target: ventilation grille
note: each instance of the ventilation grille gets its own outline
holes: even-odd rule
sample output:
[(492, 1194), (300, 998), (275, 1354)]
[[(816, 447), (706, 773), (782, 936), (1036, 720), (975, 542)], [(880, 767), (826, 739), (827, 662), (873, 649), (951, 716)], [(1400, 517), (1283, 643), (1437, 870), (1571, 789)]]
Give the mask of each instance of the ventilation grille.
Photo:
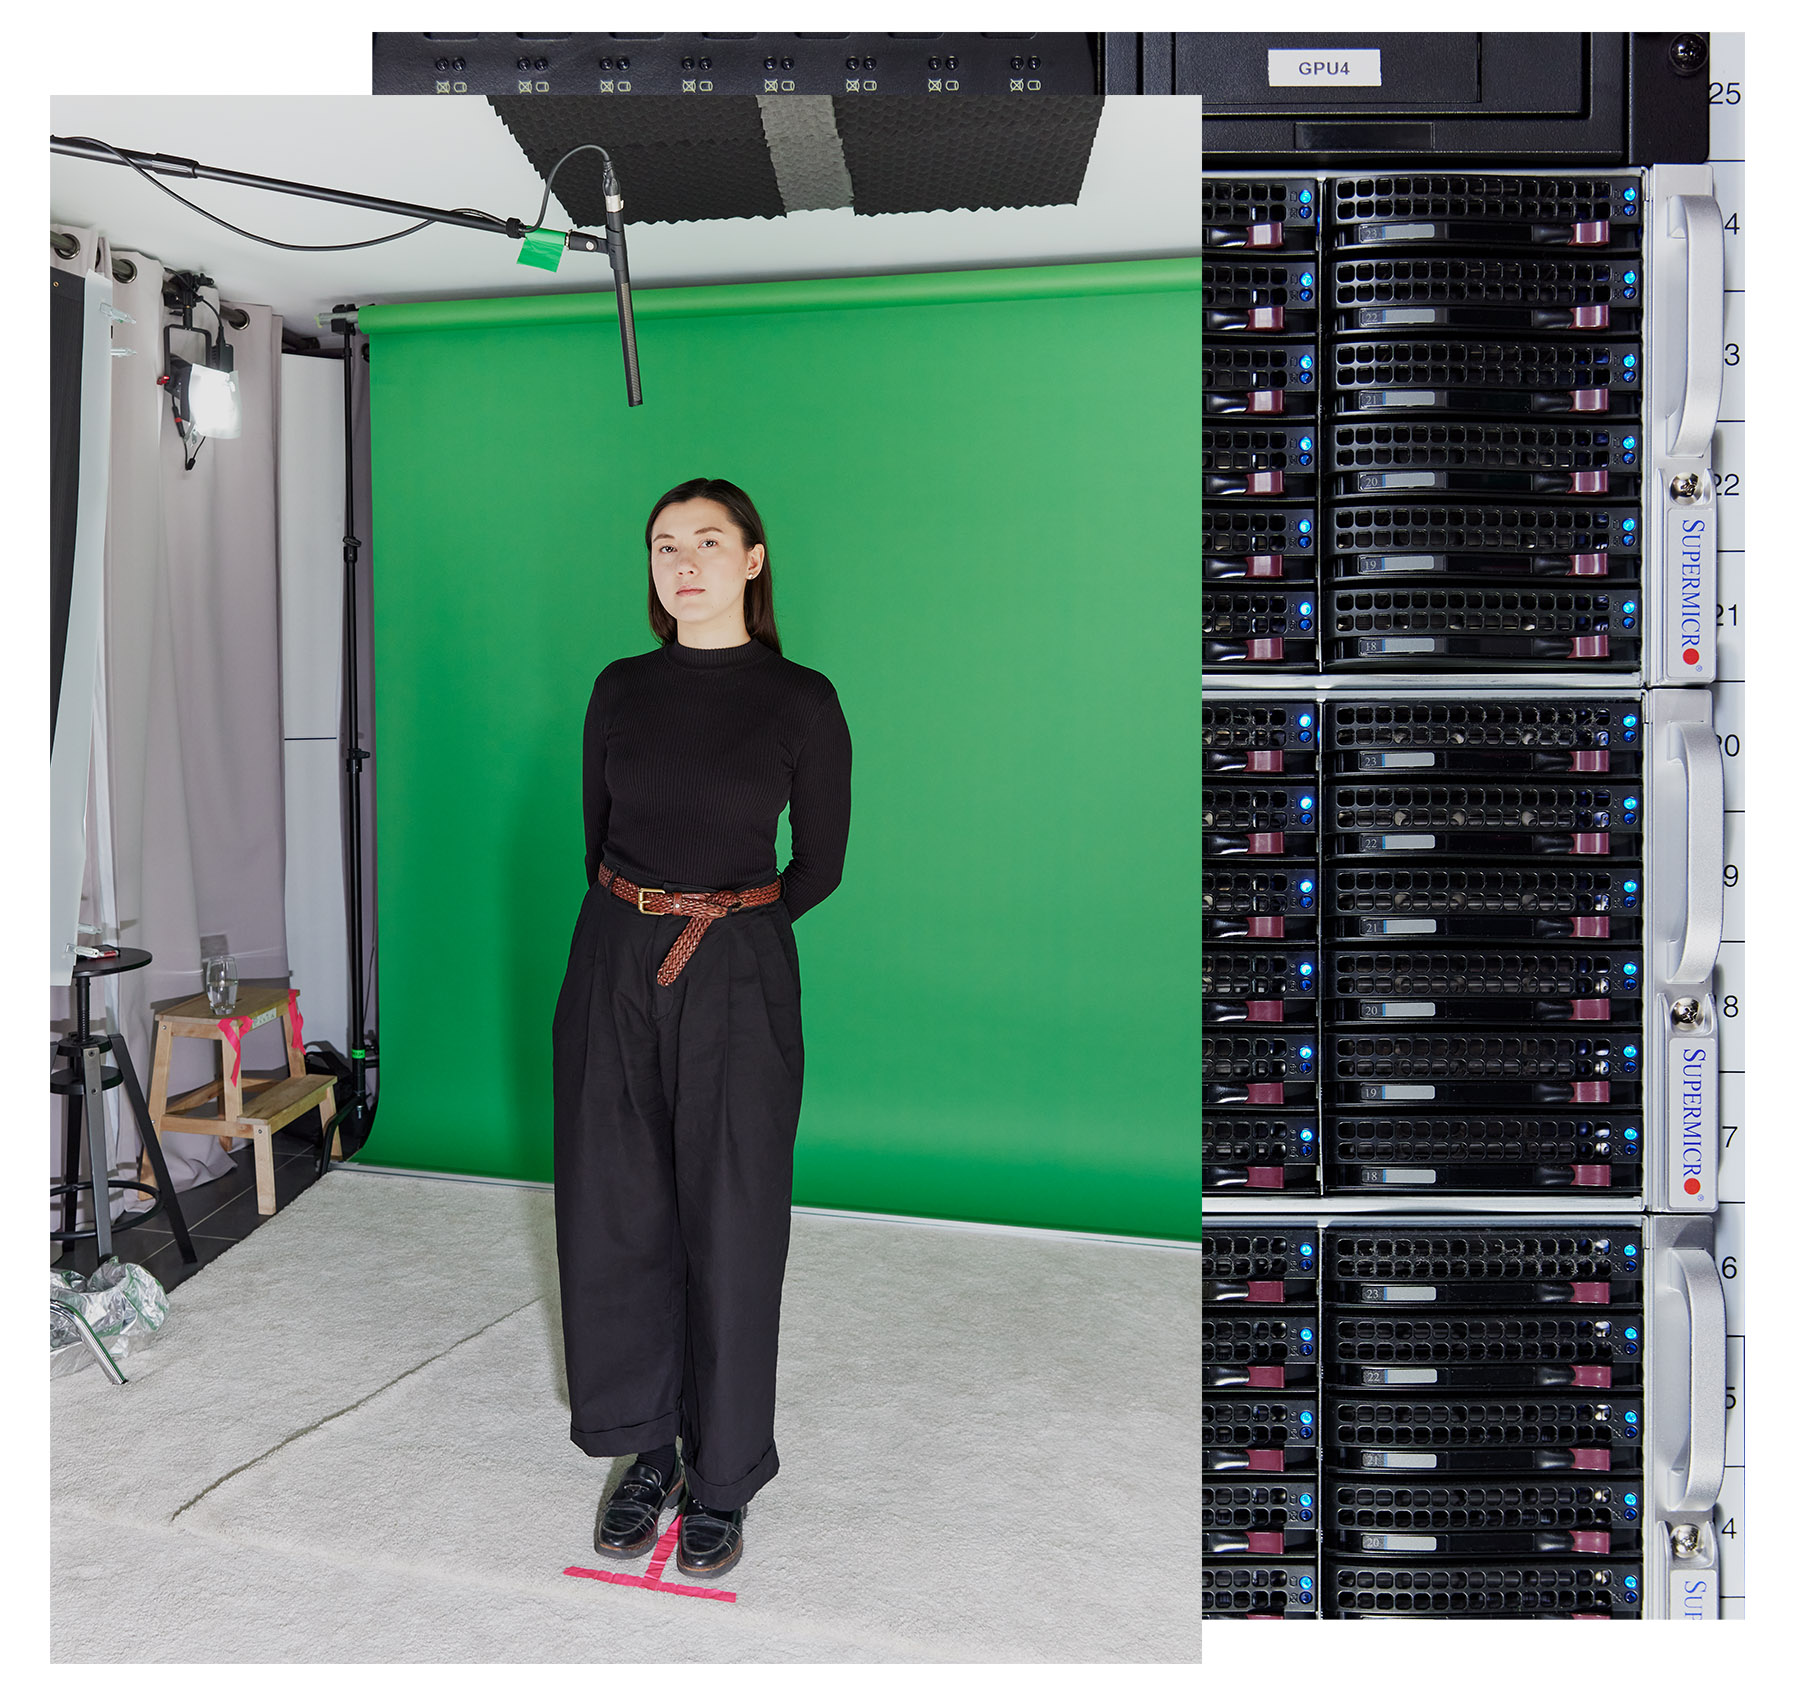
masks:
[(1334, 704), (1328, 712), (1331, 748), (1342, 750), (1420, 746), (1549, 749), (1608, 748), (1624, 714), (1638, 715), (1639, 703), (1631, 700), (1566, 701)]
[[(1212, 916), (1242, 918), (1253, 916), (1313, 916), (1316, 905), (1316, 877), (1289, 871), (1204, 866), (1201, 877), (1204, 914)], [(1305, 883), (1311, 888), (1305, 891), (1301, 888)]]
[(1338, 1280), (1389, 1281), (1405, 1280), (1479, 1282), (1605, 1281), (1627, 1274), (1615, 1265), (1639, 1259), (1624, 1252), (1629, 1244), (1637, 1250), (1637, 1237), (1627, 1233), (1547, 1228), (1467, 1230), (1376, 1230), (1334, 1227), (1325, 1238), (1329, 1277)]
[[(1313, 1571), (1280, 1565), (1224, 1564), (1204, 1567), (1201, 1573), (1202, 1618), (1248, 1618), (1257, 1616), (1314, 1615)], [(1303, 1588), (1301, 1579), (1307, 1576), (1311, 1587)]]
[(1202, 1406), (1202, 1445), (1205, 1450), (1217, 1449), (1283, 1448), (1302, 1439), (1298, 1413), (1310, 1413), (1310, 1437), (1313, 1441), (1315, 1400), (1278, 1397), (1225, 1397), (1204, 1399)]
[(1636, 1363), (1641, 1344), (1625, 1337), (1626, 1322), (1620, 1317), (1591, 1317), (1542, 1309), (1523, 1313), (1483, 1312), (1466, 1309), (1452, 1315), (1405, 1314), (1400, 1316), (1339, 1313), (1330, 1320), (1331, 1354), (1338, 1363), (1383, 1366), (1510, 1365)]
[(1636, 384), (1640, 354), (1621, 343), (1595, 342), (1388, 340), (1336, 342), (1333, 353), (1334, 388), (1466, 387), (1541, 390), (1589, 389)]
[[(1205, 178), (1202, 188), (1202, 215), (1206, 223), (1237, 224), (1302, 221), (1298, 214), (1306, 208), (1314, 221), (1314, 209), (1319, 203), (1314, 182), (1282, 179), (1261, 180)], [(1311, 195), (1306, 207), (1297, 196), (1305, 190)]]
[(1622, 524), (1639, 519), (1637, 507), (1471, 506), (1406, 503), (1340, 506), (1333, 511), (1332, 545), (1335, 552), (1428, 549), (1575, 554), (1622, 546), (1622, 541), (1638, 530)]
[[(1314, 707), (1277, 702), (1259, 703), (1253, 702), (1207, 703), (1202, 706), (1202, 744), (1204, 749), (1313, 749)], [(1310, 717), (1310, 742), (1306, 746), (1298, 744), (1296, 718), (1300, 712)]]
[(1342, 1616), (1394, 1616), (1488, 1618), (1568, 1617), (1580, 1613), (1633, 1617), (1640, 1616), (1639, 1585), (1642, 1579), (1640, 1564), (1547, 1562), (1516, 1564), (1469, 1564), (1382, 1569), (1338, 1564), (1330, 1569), (1328, 1584), (1331, 1609)]
[(1629, 978), (1621, 969), (1630, 962), (1638, 979), (1639, 952), (1623, 958), (1602, 952), (1488, 951), (1416, 951), (1367, 949), (1336, 952), (1329, 962), (1334, 993), (1345, 997), (1481, 996), (1589, 999), (1613, 995), (1624, 997)]
[[(1230, 589), (1211, 589), (1202, 595), (1202, 633), (1217, 638), (1315, 637), (1315, 597), (1300, 598), (1293, 594), (1276, 594)], [(1302, 613), (1301, 604), (1310, 606), (1307, 615)]]
[(1331, 183), (1334, 217), (1340, 221), (1382, 220), (1392, 218), (1426, 217), (1560, 221), (1598, 221), (1614, 215), (1615, 185), (1610, 179), (1598, 177), (1552, 177), (1440, 174), (1337, 178)]
[[(1244, 1163), (1279, 1164), (1288, 1158), (1300, 1158), (1313, 1152), (1314, 1119), (1309, 1113), (1293, 1116), (1234, 1115), (1226, 1113), (1212, 1113), (1202, 1121), (1202, 1148), (1204, 1163), (1232, 1166)], [(1305, 1129), (1311, 1132), (1311, 1141), (1304, 1144), (1299, 1135)]]
[(1520, 913), (1567, 917), (1599, 914), (1639, 907), (1641, 878), (1636, 870), (1628, 874), (1602, 869), (1570, 868), (1352, 868), (1331, 869), (1329, 880), (1334, 914), (1363, 917), (1463, 913)]
[[(1631, 1144), (1624, 1138), (1625, 1121), (1586, 1117), (1507, 1114), (1405, 1117), (1340, 1115), (1335, 1118), (1328, 1148), (1333, 1159), (1342, 1163), (1497, 1165), (1591, 1165), (1617, 1155), (1636, 1154), (1637, 1137)], [(1210, 1120), (1204, 1120), (1205, 1135), (1213, 1129)]]
[[(1625, 1412), (1632, 1410), (1637, 1433), (1640, 1404), (1547, 1397), (1510, 1398), (1490, 1397), (1474, 1399), (1333, 1399), (1325, 1409), (1330, 1443), (1348, 1449), (1477, 1450), (1557, 1450), (1573, 1448), (1608, 1448), (1620, 1442)], [(1204, 1441), (1209, 1441), (1206, 1403)]]
[(1212, 781), (1204, 785), (1201, 795), (1203, 831), (1271, 831), (1313, 826), (1316, 800), (1313, 789), (1265, 785), (1225, 785)]
[[(1412, 468), (1572, 472), (1602, 468), (1630, 469), (1636, 466), (1638, 432), (1588, 426), (1467, 422), (1391, 423), (1340, 424), (1331, 429), (1333, 469), (1339, 472)], [(1629, 437), (1637, 442), (1631, 453), (1621, 442)]]
[(1312, 1528), (1315, 1512), (1315, 1491), (1313, 1485), (1305, 1491), (1294, 1483), (1262, 1482), (1231, 1483), (1209, 1479), (1202, 1486), (1202, 1527), (1207, 1530), (1276, 1530), (1292, 1524)]
[[(1236, 1316), (1206, 1312), (1202, 1322), (1202, 1364), (1213, 1366), (1312, 1364), (1315, 1343), (1313, 1313), (1306, 1327), (1294, 1317), (1243, 1314)], [(1299, 1333), (1306, 1328), (1312, 1333), (1306, 1343)]]
[(1430, 828), (1445, 830), (1460, 828), (1548, 829), (1581, 832), (1601, 831), (1638, 810), (1623, 807), (1629, 796), (1637, 802), (1638, 786), (1591, 787), (1532, 785), (1493, 785), (1336, 786), (1331, 796), (1333, 826), (1342, 831)]
[(1638, 1071), (1637, 1060), (1627, 1058), (1610, 1038), (1569, 1035), (1391, 1034), (1334, 1033), (1329, 1040), (1334, 1076), (1340, 1082), (1423, 1079), (1454, 1080), (1584, 1080), (1631, 1076)]
[[(1203, 261), (1202, 296), (1204, 307), (1221, 309), (1279, 305), (1300, 309), (1313, 308), (1316, 288), (1316, 267), (1312, 261), (1307, 267), (1297, 263), (1246, 262), (1212, 256)], [(1309, 284), (1305, 290), (1301, 278), (1307, 273)]]
[(1205, 948), (1202, 955), (1202, 993), (1205, 998), (1264, 1000), (1315, 998), (1319, 990), (1319, 970), (1313, 950), (1288, 951)]
[[(1202, 464), (1205, 471), (1244, 473), (1278, 470), (1308, 475), (1315, 473), (1314, 437), (1282, 429), (1226, 427), (1211, 423), (1202, 430)], [(1308, 453), (1301, 452), (1294, 442), (1305, 437), (1310, 440)]]
[(1329, 1510), (1334, 1527), (1344, 1530), (1441, 1531), (1524, 1531), (1584, 1529), (1636, 1530), (1638, 1518), (1627, 1520), (1622, 1499), (1609, 1479), (1498, 1479), (1485, 1482), (1408, 1483), (1336, 1481), (1329, 1486)]
[(1201, 356), (1203, 391), (1222, 392), (1253, 389), (1315, 388), (1315, 351), (1312, 344), (1205, 342)]
[[(1305, 1043), (1294, 1037), (1214, 1032), (1203, 1036), (1201, 1044), (1202, 1075), (1206, 1081), (1271, 1082), (1284, 1078), (1313, 1078), (1315, 1071), (1314, 1038)], [(1306, 1047), (1311, 1052), (1305, 1057), (1302, 1052)]]
[[(1305, 1272), (1314, 1276), (1314, 1233), (1300, 1238), (1274, 1232), (1208, 1228), (1202, 1235), (1202, 1269), (1204, 1278), (1213, 1281), (1268, 1281), (1295, 1277)], [(1299, 1252), (1306, 1242), (1311, 1251), (1307, 1257)]]
[[(1204, 510), (1202, 544), (1205, 555), (1278, 554), (1313, 549), (1315, 528), (1313, 511), (1270, 508)], [(1301, 521), (1309, 524), (1306, 532), (1298, 525)]]
[[(1473, 304), (1565, 308), (1577, 305), (1637, 303), (1637, 261), (1630, 266), (1636, 278), (1630, 299), (1616, 273), (1625, 267), (1604, 259), (1553, 258), (1417, 257), (1340, 260), (1330, 268), (1334, 302), (1340, 308), (1413, 304)], [(1210, 275), (1206, 265), (1205, 289)]]

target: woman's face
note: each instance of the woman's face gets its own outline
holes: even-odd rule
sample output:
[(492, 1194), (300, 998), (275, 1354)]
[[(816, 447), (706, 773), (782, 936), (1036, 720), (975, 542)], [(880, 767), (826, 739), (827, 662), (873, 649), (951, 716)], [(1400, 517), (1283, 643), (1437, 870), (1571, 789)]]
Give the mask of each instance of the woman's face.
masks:
[(655, 520), (651, 542), (651, 564), (656, 591), (663, 607), (681, 624), (692, 626), (721, 619), (725, 627), (741, 620), (745, 583), (764, 567), (764, 546), (745, 547), (743, 536), (726, 508), (714, 500), (701, 498), (667, 505)]

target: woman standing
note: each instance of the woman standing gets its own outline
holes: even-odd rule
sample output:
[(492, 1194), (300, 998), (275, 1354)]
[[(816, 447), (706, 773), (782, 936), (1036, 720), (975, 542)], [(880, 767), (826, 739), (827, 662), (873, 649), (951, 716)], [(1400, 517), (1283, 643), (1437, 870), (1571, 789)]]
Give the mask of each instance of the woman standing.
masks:
[[(596, 1525), (599, 1552), (633, 1558), (655, 1542), (663, 1509), (684, 1494), (676, 1564), (686, 1576), (720, 1576), (741, 1558), (745, 1504), (779, 1469), (773, 1433), (779, 1307), (789, 1236), (793, 1149), (803, 1077), (799, 966), (791, 923), (840, 884), (849, 825), (851, 741), (837, 696), (826, 676), (781, 656), (763, 524), (749, 497), (730, 481), (695, 478), (663, 494), (648, 520), (649, 621), (660, 648), (610, 663), (595, 682), (584, 730), (584, 810), (588, 883), (554, 1020), (555, 1204), (572, 1440), (589, 1455), (636, 1455)], [(775, 874), (776, 823), (789, 801), (793, 857)]]

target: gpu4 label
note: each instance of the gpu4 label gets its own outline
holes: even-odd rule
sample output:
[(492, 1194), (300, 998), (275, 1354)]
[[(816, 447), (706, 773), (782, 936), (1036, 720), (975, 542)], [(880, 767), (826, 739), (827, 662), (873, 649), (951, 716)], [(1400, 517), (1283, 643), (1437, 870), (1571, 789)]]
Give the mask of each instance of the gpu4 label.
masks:
[(1701, 498), (1695, 503), (1666, 502), (1664, 540), (1664, 679), (1669, 683), (1710, 683), (1715, 677), (1717, 574), (1716, 516), (1712, 483), (1704, 472)]
[(1712, 1210), (1715, 1204), (1718, 1101), (1717, 1043), (1712, 1028), (1711, 1014), (1704, 1003), (1705, 1030), (1685, 1031), (1673, 1028), (1668, 1044), (1667, 1206), (1673, 1210)]

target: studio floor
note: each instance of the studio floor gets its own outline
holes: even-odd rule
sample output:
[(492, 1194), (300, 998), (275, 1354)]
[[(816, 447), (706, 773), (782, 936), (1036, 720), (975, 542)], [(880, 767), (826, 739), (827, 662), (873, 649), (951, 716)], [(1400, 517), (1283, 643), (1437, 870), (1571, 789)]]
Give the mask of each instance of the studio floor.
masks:
[(591, 1541), (598, 1504), (628, 1461), (589, 1460), (568, 1442), (550, 1197), (543, 1189), (382, 1174), (345, 1165), (315, 1184), (292, 1162), (281, 1211), (173, 1287), (167, 1326), (126, 1360), (123, 1388), (89, 1368), (52, 1384), (52, 1657), (67, 1661), (1195, 1661), (1199, 1657), (1200, 1255), (1195, 1249), (797, 1213), (783, 1310), (778, 1437), (783, 1470), (748, 1507), (744, 1560), (718, 1583), (685, 1583), (672, 1564), (643, 1584), (577, 1575), (598, 1568), (644, 1577), (651, 1562), (599, 1560)]

